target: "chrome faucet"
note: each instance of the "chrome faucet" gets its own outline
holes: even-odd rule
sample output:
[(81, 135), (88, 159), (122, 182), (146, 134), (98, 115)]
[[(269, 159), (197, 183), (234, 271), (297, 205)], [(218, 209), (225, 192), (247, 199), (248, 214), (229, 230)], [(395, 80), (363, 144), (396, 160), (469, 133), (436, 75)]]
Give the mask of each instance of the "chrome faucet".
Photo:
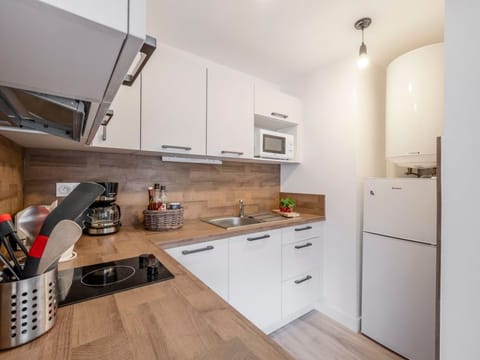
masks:
[(244, 202), (243, 200), (239, 200), (239, 217), (242, 218), (245, 216), (244, 211)]

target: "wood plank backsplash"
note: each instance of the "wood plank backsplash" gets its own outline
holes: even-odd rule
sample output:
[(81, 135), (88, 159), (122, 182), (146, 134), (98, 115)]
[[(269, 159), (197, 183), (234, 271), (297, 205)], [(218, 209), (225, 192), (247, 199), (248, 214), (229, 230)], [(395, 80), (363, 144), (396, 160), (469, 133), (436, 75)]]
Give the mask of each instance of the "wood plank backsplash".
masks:
[(89, 152), (35, 149), (25, 149), (24, 202), (25, 206), (36, 204), (47, 204), (55, 200), (55, 182), (110, 181), (119, 181), (119, 192), (116, 203), (121, 207), (123, 224), (138, 226), (143, 220), (143, 211), (148, 203), (147, 187), (157, 183), (167, 186), (168, 197), (169, 201), (180, 201), (185, 207), (185, 219), (196, 219), (202, 217), (233, 215), (238, 213), (238, 199), (245, 200), (247, 214), (262, 211), (268, 211), (278, 206), (280, 186), (280, 165), (234, 162), (225, 162), (221, 165), (170, 163), (162, 163), (159, 156), (127, 154), (114, 154), (99, 152)]
[(22, 209), (23, 205), (23, 194), (22, 190), (23, 174), (23, 148), (17, 145), (8, 139), (0, 135), (0, 213), (8, 213), (13, 214)]

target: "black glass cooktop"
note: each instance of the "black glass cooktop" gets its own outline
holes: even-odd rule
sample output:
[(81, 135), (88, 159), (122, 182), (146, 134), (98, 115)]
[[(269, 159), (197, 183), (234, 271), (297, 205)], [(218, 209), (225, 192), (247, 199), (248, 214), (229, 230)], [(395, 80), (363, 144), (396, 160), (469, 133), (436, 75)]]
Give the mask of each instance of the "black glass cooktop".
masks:
[(144, 254), (137, 257), (125, 259), (82, 267), (68, 270), (59, 271), (58, 276), (58, 292), (59, 306), (63, 306), (76, 303), (130, 289), (174, 278), (174, 275), (168, 271), (162, 263), (152, 254)]

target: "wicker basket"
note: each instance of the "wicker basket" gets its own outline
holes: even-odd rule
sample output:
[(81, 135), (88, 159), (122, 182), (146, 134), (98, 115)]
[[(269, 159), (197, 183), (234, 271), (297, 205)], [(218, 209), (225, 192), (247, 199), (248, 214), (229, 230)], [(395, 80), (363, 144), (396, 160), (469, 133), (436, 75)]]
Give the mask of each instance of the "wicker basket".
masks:
[(183, 216), (184, 212), (184, 208), (172, 210), (164, 210), (160, 211), (156, 210), (144, 210), (145, 229), (155, 231), (163, 231), (177, 229), (183, 226), (184, 218)]

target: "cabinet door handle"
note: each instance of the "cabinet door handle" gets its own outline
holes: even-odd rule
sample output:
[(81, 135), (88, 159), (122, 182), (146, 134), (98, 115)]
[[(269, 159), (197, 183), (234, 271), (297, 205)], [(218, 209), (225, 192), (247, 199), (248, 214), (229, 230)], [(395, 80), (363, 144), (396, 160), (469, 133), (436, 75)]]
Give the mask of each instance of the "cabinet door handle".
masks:
[(111, 109), (109, 109), (106, 113), (104, 118), (102, 122), (101, 121), (102, 131), (102, 141), (106, 141), (107, 139), (107, 126), (114, 115), (114, 111)]
[(182, 146), (166, 145), (161, 145), (162, 149), (175, 149), (188, 151), (192, 150), (192, 148), (187, 146)]
[(419, 152), (410, 152), (407, 154), (412, 155), (418, 155), (421, 153)]
[(140, 50), (141, 56), (139, 63), (137, 63), (133, 74), (127, 74), (122, 84), (128, 86), (132, 86), (134, 82), (141, 72), (143, 68), (148, 61), (152, 55), (156, 48), (156, 39), (148, 35), (147, 35), (143, 44)]
[(238, 155), (240, 156), (244, 154), (244, 152), (232, 151), (222, 150), (221, 153), (224, 154), (231, 154)]
[(288, 115), (276, 112), (272, 112), (271, 115), (277, 117), (284, 118), (282, 119), (287, 119), (288, 117)]
[(312, 226), (306, 226), (302, 228), (295, 228), (294, 231), (303, 231), (312, 229)]
[(306, 277), (298, 280), (295, 280), (294, 283), (298, 285), (299, 284), (303, 283), (304, 282), (312, 279), (312, 276), (308, 275)]
[(184, 255), (188, 255), (201, 252), (213, 250), (214, 248), (215, 247), (210, 245), (202, 248), (199, 248), (191, 250), (183, 250), (182, 253)]
[(300, 249), (312, 246), (313, 244), (309, 242), (303, 245), (297, 245), (296, 244), (295, 249)]
[(264, 239), (270, 238), (270, 235), (267, 234), (262, 236), (256, 237), (252, 237), (246, 239), (249, 241), (254, 241)]

